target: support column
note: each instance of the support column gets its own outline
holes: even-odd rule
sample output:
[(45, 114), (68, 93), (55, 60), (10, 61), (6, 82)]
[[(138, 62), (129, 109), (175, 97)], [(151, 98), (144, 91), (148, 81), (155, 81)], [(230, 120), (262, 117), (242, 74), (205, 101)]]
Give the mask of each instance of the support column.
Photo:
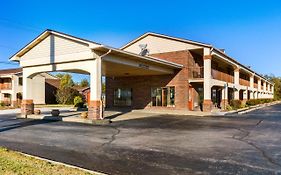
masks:
[(212, 109), (211, 91), (211, 86), (212, 88), (211, 81), (212, 77), (211, 72), (211, 63), (212, 55), (210, 55), (210, 49), (206, 49), (204, 48), (204, 81), (204, 98), (203, 107), (203, 111), (211, 111)]
[(269, 93), (270, 92), (271, 92), (270, 84), (268, 82), (268, 89), (267, 87)]
[(253, 88), (254, 88), (254, 75), (250, 75), (250, 87)]
[(88, 105), (88, 118), (92, 120), (99, 120), (103, 119), (103, 111), (102, 96), (101, 98), (102, 92), (102, 81), (101, 62), (101, 58), (99, 57), (94, 60), (93, 70), (90, 74), (90, 90), (91, 88), (90, 97), (90, 102)]
[(21, 106), (21, 114), (24, 115), (29, 115), (34, 113), (34, 106), (32, 94), (32, 79), (27, 77), (25, 74), (25, 72), (23, 69), (23, 98)]
[(240, 78), (240, 76), (239, 67), (237, 67), (234, 71), (234, 80), (235, 88), (233, 89), (234, 93), (234, 98), (235, 100), (239, 100), (239, 90), (241, 89), (238, 88), (240, 84), (239, 82)]
[(11, 106), (14, 107), (18, 107), (19, 104), (17, 104), (17, 93), (18, 81), (18, 77), (16, 76), (12, 76), (11, 78), (12, 82), (11, 80), (12, 85), (12, 89), (11, 100)]
[(228, 86), (226, 83), (224, 87), (222, 90), (222, 96), (221, 105), (222, 109), (226, 109), (226, 107), (228, 104)]
[(259, 77), (258, 82), (258, 97), (256, 98), (260, 99), (261, 97), (261, 79)]
[(248, 90), (247, 89), (243, 91), (243, 104), (246, 104), (246, 102), (248, 99)]

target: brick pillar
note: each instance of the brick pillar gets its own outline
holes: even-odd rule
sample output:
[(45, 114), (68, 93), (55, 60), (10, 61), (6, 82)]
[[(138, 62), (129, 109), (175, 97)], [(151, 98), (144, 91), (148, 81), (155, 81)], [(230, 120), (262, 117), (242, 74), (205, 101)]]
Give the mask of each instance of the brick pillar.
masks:
[(17, 101), (18, 100), (13, 100), (11, 103), (12, 107), (18, 107), (19, 105)]
[(21, 109), (21, 114), (24, 115), (30, 115), (34, 113), (34, 105), (33, 100), (29, 100), (31, 99), (27, 100), (22, 100)]
[(90, 101), (90, 103), (88, 105), (88, 118), (91, 120), (99, 120), (103, 119), (103, 107), (102, 102), (101, 100), (97, 100), (95, 101)]
[(203, 111), (206, 112), (210, 112), (212, 110), (213, 104), (212, 100), (209, 100), (205, 99), (203, 103)]

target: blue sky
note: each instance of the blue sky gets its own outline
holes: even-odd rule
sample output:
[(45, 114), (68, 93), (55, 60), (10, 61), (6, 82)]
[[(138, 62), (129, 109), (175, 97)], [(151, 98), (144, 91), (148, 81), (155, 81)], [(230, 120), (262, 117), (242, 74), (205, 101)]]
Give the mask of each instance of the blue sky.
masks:
[[(4, 68), (17, 67), (17, 64), (7, 64), (8, 58), (44, 30), (48, 28), (60, 31), (115, 47), (119, 47), (125, 44), (131, 40), (146, 32), (150, 31), (213, 44), (218, 48), (225, 48), (228, 55), (233, 57), (240, 62), (251, 67), (256, 71), (263, 74), (274, 74), (281, 77), (280, 59), (281, 41), (281, 2), (276, 0), (269, 1), (253, 0), (233, 0), (201, 1), (195, 0), (175, 1), (153, 1), (149, 0), (133, 1), (92, 1), (88, 0), (72, 1), (54, 0), (42, 1), (13, 1), (3, 0), (0, 6), (0, 69)], [(75, 80), (80, 79), (75, 76)]]

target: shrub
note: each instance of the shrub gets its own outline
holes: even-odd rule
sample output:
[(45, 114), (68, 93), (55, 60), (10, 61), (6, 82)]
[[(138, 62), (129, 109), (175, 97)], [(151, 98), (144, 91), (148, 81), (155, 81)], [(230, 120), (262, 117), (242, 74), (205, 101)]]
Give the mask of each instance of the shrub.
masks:
[(80, 107), (81, 109), (84, 105), (84, 104), (83, 100), (81, 96), (76, 96), (74, 99), (74, 106), (76, 107)]
[(230, 105), (226, 105), (226, 110), (229, 111), (233, 110), (233, 109)]
[(5, 103), (4, 102), (0, 102), (0, 106), (3, 107), (5, 106)]
[(274, 99), (249, 99), (248, 101), (247, 99), (246, 105), (251, 106), (252, 106), (265, 103), (269, 103), (274, 101)]
[(242, 104), (242, 101), (240, 100), (232, 100), (230, 101), (230, 105), (233, 109), (237, 109), (241, 108)]

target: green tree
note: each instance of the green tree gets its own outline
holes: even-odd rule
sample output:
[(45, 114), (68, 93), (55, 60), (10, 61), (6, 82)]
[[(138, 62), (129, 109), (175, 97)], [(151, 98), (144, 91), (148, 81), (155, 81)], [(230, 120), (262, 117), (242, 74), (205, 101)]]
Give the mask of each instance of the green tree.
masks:
[(57, 74), (56, 76), (60, 78), (60, 88), (71, 87), (73, 87), (75, 83), (74, 82), (72, 78), (72, 75), (67, 73), (63, 74)]
[(89, 81), (86, 79), (82, 79), (80, 83), (80, 86), (83, 87), (89, 87)]
[(59, 88), (57, 91), (56, 95), (56, 99), (59, 104), (73, 104), (74, 100), (75, 97), (77, 96), (81, 96), (81, 94), (76, 90), (70, 87), (66, 87), (62, 88)]
[(274, 99), (279, 100), (281, 100), (281, 77), (276, 77), (272, 74), (268, 75), (264, 75), (265, 79), (266, 78), (273, 83), (274, 83)]

